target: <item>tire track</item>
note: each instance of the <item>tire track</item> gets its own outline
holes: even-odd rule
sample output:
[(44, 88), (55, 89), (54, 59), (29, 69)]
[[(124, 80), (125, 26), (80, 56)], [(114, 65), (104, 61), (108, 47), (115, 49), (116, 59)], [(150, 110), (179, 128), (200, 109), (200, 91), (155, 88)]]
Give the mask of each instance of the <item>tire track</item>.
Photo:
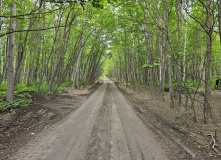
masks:
[(118, 88), (114, 85), (113, 86), (113, 94), (116, 100), (116, 105), (117, 103), (118, 110), (126, 138), (129, 150), (130, 156), (131, 159), (136, 160), (140, 160), (144, 159), (145, 160), (150, 160), (154, 159), (155, 160), (164, 160), (168, 159), (167, 157), (161, 148), (158, 144), (153, 137), (151, 133), (137, 116), (130, 105), (129, 105), (124, 96), (120, 93)]
[(111, 99), (109, 98), (111, 94), (110, 85), (108, 82), (106, 89), (104, 97), (103, 103), (99, 109), (99, 112), (90, 138), (89, 143), (87, 147), (85, 157), (84, 159), (87, 160), (108, 160), (109, 158), (109, 151), (110, 131), (110, 127), (111, 121), (110, 123), (111, 107)]
[(74, 112), (65, 120), (61, 122), (50, 127), (50, 129), (44, 131), (36, 137), (36, 139), (29, 143), (27, 147), (22, 148), (19, 152), (17, 156), (16, 155), (11, 159), (28, 160), (38, 160), (43, 159), (48, 160), (73, 159), (74, 156), (76, 160), (82, 159), (83, 155), (87, 142), (88, 138), (89, 138), (98, 113), (98, 110), (102, 103), (105, 89), (107, 84), (104, 84), (98, 88), (98, 89), (78, 110)]
[[(112, 102), (112, 106), (111, 123), (111, 130), (110, 151), (110, 159), (117, 160), (130, 160), (130, 156), (129, 151), (126, 140), (122, 124), (119, 116), (118, 109), (116, 104), (116, 100), (114, 97), (113, 92), (111, 96)], [(112, 85), (111, 87), (113, 87)]]

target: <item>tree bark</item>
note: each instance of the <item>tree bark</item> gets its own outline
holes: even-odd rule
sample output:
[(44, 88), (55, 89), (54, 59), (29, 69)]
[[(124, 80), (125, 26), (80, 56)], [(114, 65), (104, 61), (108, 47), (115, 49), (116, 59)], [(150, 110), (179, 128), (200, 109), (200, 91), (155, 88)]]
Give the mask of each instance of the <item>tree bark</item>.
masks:
[[(6, 101), (9, 102), (13, 100), (14, 88), (14, 71), (13, 62), (14, 58), (13, 54), (14, 56), (15, 39), (15, 33), (12, 33), (9, 37), (9, 47), (8, 60), (7, 77), (7, 88), (6, 97)], [(13, 32), (15, 31), (15, 26), (16, 28), (15, 22), (15, 18), (11, 18), (10, 25), (10, 31)], [(13, 17), (16, 13), (16, 5), (13, 3), (11, 3), (11, 11)]]
[(221, 45), (221, 0), (217, 0), (218, 6), (218, 15), (219, 29), (220, 43)]
[(187, 30), (188, 32), (187, 27), (187, 23), (188, 19), (186, 19), (185, 33), (184, 47), (184, 51), (183, 64), (183, 82), (185, 82), (186, 74), (186, 66), (185, 68), (186, 60), (186, 51), (187, 37)]
[[(83, 27), (82, 36), (80, 49), (77, 62), (76, 70), (75, 75), (73, 81), (73, 86), (74, 84), (75, 83), (75, 88), (79, 88), (78, 83), (78, 76), (80, 75), (79, 70), (80, 72), (79, 68), (80, 70), (81, 55), (83, 51), (84, 46), (84, 42), (85, 30), (85, 23), (84, 21)], [(75, 82), (76, 81), (76, 84)]]
[[(0, 47), (1, 61), (0, 59), (1, 67), (0, 65), (1, 69), (1, 70), (0, 74), (1, 72), (0, 76), (3, 72), (3, 55), (2, 48), (2, 44), (1, 40), (2, 40), (0, 36)], [(2, 0), (0, 0), (0, 15), (1, 17), (2, 13)], [(1, 35), (2, 22), (2, 18), (0, 17), (0, 33)], [(1, 83), (1, 79), (0, 81)]]
[(211, 76), (210, 78), (211, 70), (212, 52), (212, 31), (211, 20), (210, 15), (211, 17), (210, 9), (211, 1), (209, 0), (207, 0), (206, 8), (207, 12), (206, 19), (206, 23), (207, 41), (207, 48), (206, 55), (207, 61), (205, 71), (205, 89), (204, 106), (204, 119), (205, 123), (208, 123), (213, 121), (212, 113), (212, 109), (210, 105), (211, 105), (211, 93), (210, 82)]
[(166, 34), (165, 32), (167, 40), (166, 46), (166, 50), (168, 50), (168, 54), (167, 52), (168, 58), (168, 76), (169, 84), (170, 98), (171, 102), (170, 100), (170, 107), (173, 108), (174, 108), (174, 95), (173, 91), (172, 76), (172, 68), (171, 59), (172, 59), (170, 51), (169, 42), (169, 15), (168, 0), (166, 0), (166, 4), (165, 2), (166, 8)]
[(180, 0), (176, 0), (176, 7), (177, 23), (178, 39), (178, 53), (179, 51), (178, 55), (177, 68), (177, 89), (179, 101), (179, 105), (181, 105), (182, 101), (181, 100), (181, 94), (182, 82), (181, 84), (182, 80), (182, 69), (181, 64), (182, 66), (181, 62), (182, 58), (181, 53), (182, 52), (181, 45), (182, 41), (181, 43), (182, 34), (181, 36), (182, 24), (182, 19), (181, 4)]

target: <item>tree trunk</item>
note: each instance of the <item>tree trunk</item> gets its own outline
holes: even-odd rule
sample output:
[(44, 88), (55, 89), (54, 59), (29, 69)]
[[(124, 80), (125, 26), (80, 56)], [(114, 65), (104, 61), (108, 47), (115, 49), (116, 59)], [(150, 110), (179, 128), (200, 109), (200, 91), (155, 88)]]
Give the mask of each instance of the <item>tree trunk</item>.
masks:
[(219, 29), (220, 43), (221, 45), (221, 0), (217, 0), (218, 6), (218, 15)]
[(174, 95), (173, 91), (172, 76), (172, 68), (171, 59), (172, 59), (170, 51), (169, 42), (169, 15), (168, 0), (166, 0), (166, 35), (167, 41), (166, 46), (166, 50), (168, 50), (168, 54), (167, 52), (168, 58), (168, 76), (169, 84), (170, 98), (171, 102), (170, 100), (170, 107), (173, 108), (174, 108)]
[(126, 30), (124, 30), (125, 34), (125, 47), (124, 56), (124, 60), (125, 74), (125, 79), (126, 87), (128, 87), (128, 78), (127, 65), (127, 42), (126, 44), (127, 40), (127, 37)]
[(181, 94), (182, 82), (181, 84), (182, 80), (182, 73), (181, 64), (182, 66), (181, 62), (182, 58), (181, 53), (182, 52), (181, 45), (182, 41), (181, 43), (182, 34), (181, 36), (182, 24), (182, 18), (181, 5), (180, 0), (176, 0), (176, 7), (177, 23), (178, 39), (178, 53), (179, 51), (178, 55), (177, 68), (177, 89), (179, 101), (179, 105), (181, 105), (182, 101), (181, 100)]
[[(3, 72), (3, 55), (2, 48), (2, 44), (1, 40), (2, 40), (0, 36), (0, 50), (1, 58), (0, 62), (1, 66), (0, 65), (1, 69), (1, 73), (0, 71), (1, 75), (0, 73), (1, 76)], [(0, 0), (0, 15), (1, 17), (2, 13), (2, 0)], [(0, 33), (1, 35), (2, 22), (2, 18), (0, 17)], [(1, 84), (1, 79), (0, 82)]]
[(206, 7), (207, 11), (206, 22), (207, 40), (207, 49), (206, 53), (207, 61), (205, 71), (205, 89), (204, 106), (204, 119), (205, 123), (212, 122), (213, 120), (212, 113), (212, 109), (210, 105), (211, 105), (211, 93), (210, 82), (211, 76), (210, 78), (211, 70), (212, 52), (212, 34), (211, 17), (210, 19), (211, 14), (210, 7), (211, 1), (209, 0), (205, 1), (207, 2)]
[[(77, 62), (76, 70), (75, 75), (73, 81), (73, 85), (75, 83), (75, 88), (79, 88), (78, 83), (78, 81), (80, 73), (79, 74), (80, 69), (81, 55), (83, 51), (84, 46), (84, 42), (85, 30), (85, 23), (84, 21), (83, 27), (82, 36), (80, 49)], [(76, 83), (74, 82), (76, 81)]]
[(5, 46), (4, 44), (5, 48), (4, 46), (5, 57), (4, 62), (3, 69), (0, 79), (0, 84), (5, 81), (5, 76), (7, 64), (8, 55), (7, 57), (8, 53), (8, 36), (5, 41)]
[(184, 47), (184, 51), (183, 64), (183, 82), (185, 82), (186, 74), (186, 66), (185, 68), (186, 60), (186, 51), (187, 37), (187, 23), (188, 19), (186, 19), (186, 25), (185, 30), (185, 34)]
[[(6, 101), (9, 102), (13, 100), (14, 88), (14, 69), (13, 65), (14, 55), (13, 57), (14, 53), (15, 39), (15, 33), (12, 33), (9, 37), (9, 46), (8, 61), (7, 78), (7, 86)], [(15, 30), (16, 25), (15, 24), (15, 18), (11, 18), (10, 25), (10, 32), (14, 32)], [(11, 11), (13, 17), (16, 13), (16, 5), (13, 3), (11, 3)]]

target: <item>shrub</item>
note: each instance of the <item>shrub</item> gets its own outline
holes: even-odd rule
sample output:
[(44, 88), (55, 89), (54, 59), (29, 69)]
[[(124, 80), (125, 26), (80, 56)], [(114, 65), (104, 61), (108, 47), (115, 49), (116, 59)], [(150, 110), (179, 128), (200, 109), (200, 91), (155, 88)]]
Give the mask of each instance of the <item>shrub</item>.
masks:
[(168, 92), (169, 90), (169, 86), (168, 82), (165, 82), (164, 87), (164, 91)]
[(69, 87), (68, 87), (63, 84), (63, 85), (59, 87), (57, 91), (54, 93), (57, 94), (68, 93), (69, 89)]
[(19, 83), (15, 86), (15, 91), (22, 92), (27, 90), (27, 88), (25, 84)]
[(7, 89), (7, 82), (5, 82), (1, 84), (0, 87), (0, 93), (2, 91), (6, 91)]
[(44, 81), (41, 85), (39, 89), (40, 92), (44, 93), (48, 93), (49, 91), (49, 89), (46, 81)]
[(81, 85), (84, 85), (86, 81), (87, 80), (82, 80), (81, 83)]
[(100, 76), (98, 80), (98, 81), (102, 81), (103, 80), (103, 76)]

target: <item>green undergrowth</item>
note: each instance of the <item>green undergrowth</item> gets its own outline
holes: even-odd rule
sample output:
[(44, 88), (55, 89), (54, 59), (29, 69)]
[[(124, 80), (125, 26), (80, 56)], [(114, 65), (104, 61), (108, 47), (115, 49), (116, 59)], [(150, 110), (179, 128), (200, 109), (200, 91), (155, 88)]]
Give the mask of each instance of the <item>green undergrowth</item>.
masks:
[[(17, 84), (14, 89), (17, 92), (22, 92), (26, 91), (31, 92), (37, 92), (46, 93), (50, 93), (49, 88), (47, 84), (47, 82), (43, 82), (40, 87), (38, 92), (38, 85), (35, 85), (35, 84), (31, 86), (26, 87), (28, 86), (27, 85), (22, 83)], [(59, 87), (55, 93), (56, 94), (58, 94), (67, 93), (69, 89), (69, 88), (65, 83), (63, 84)], [(7, 83), (2, 83), (0, 86), (0, 92), (8, 90), (7, 89)]]
[[(43, 82), (40, 87), (38, 91), (38, 87), (37, 85), (33, 85), (28, 87), (24, 84), (20, 83), (15, 86), (14, 91), (15, 89), (14, 96), (14, 100), (8, 103), (6, 101), (6, 95), (7, 87), (7, 83), (5, 82), (0, 85), (0, 113), (3, 112), (13, 112), (14, 109), (22, 107), (26, 107), (30, 105), (32, 101), (31, 96), (29, 93), (23, 93), (26, 92), (37, 92), (37, 91), (43, 93), (50, 93), (49, 88), (46, 82)], [(69, 89), (68, 85), (62, 84), (57, 90), (55, 93), (56, 94), (68, 93)]]
[(98, 81), (103, 81), (103, 76), (100, 76), (96, 82), (94, 83), (100, 82)]
[(64, 84), (62, 85), (61, 85), (55, 93), (56, 94), (68, 93), (69, 89), (69, 87)]
[(98, 81), (102, 81), (103, 80), (103, 76), (100, 76), (98, 80)]
[(22, 107), (26, 107), (30, 105), (32, 101), (31, 96), (29, 93), (21, 93), (23, 94), (15, 93), (14, 96), (14, 100), (8, 103), (5, 101), (6, 97), (6, 92), (0, 92), (0, 112), (11, 111), (9, 112), (14, 113), (14, 109), (20, 108)]

